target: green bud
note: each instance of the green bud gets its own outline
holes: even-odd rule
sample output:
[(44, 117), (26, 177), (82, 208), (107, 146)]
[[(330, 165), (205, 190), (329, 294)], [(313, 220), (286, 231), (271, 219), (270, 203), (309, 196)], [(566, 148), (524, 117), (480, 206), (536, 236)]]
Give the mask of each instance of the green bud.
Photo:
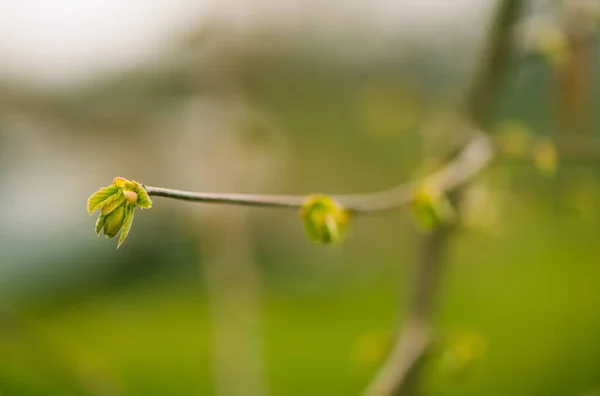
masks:
[(413, 214), (416, 222), (424, 231), (429, 231), (437, 228), (453, 219), (455, 214), (454, 210), (446, 197), (431, 187), (423, 186), (416, 191), (413, 203)]
[(300, 217), (302, 218), (307, 236), (312, 242), (322, 244), (328, 244), (340, 242), (343, 238), (347, 230), (350, 218), (349, 212), (338, 203), (326, 196), (317, 195), (308, 197), (305, 201), (300, 210)]
[(126, 209), (127, 204), (123, 202), (123, 203), (110, 213), (107, 217), (105, 221), (104, 228), (104, 235), (108, 238), (114, 238), (122, 228), (125, 219)]
[(96, 222), (96, 234), (98, 235), (103, 229), (104, 235), (108, 238), (113, 238), (121, 232), (117, 248), (120, 247), (129, 233), (132, 224), (135, 207), (139, 206), (142, 209), (147, 209), (152, 207), (152, 201), (141, 183), (134, 181), (130, 181), (121, 177), (116, 177), (113, 182), (113, 185), (103, 188), (94, 193), (88, 200), (87, 205), (88, 212), (91, 214), (99, 210), (102, 211)]

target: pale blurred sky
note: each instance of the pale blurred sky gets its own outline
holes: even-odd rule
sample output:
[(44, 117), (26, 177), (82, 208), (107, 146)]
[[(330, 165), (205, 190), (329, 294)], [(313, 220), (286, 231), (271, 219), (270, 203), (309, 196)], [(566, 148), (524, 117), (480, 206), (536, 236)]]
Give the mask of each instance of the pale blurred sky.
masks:
[(183, 0), (2, 0), (0, 5), (0, 73), (11, 78), (20, 78), (34, 84), (63, 84), (94, 76), (100, 72), (132, 66), (164, 50), (168, 43), (184, 31), (185, 26), (201, 26), (206, 18), (218, 19), (223, 25), (231, 24), (231, 34), (239, 34), (265, 24), (284, 31), (297, 30), (307, 26), (325, 30), (331, 38), (343, 38), (349, 29), (359, 31), (361, 35), (372, 33), (384, 37), (398, 34), (436, 36), (444, 40), (447, 35), (477, 35), (484, 23), (481, 18), (494, 2), (490, 0), (301, 0)]
[(2, 0), (0, 7), (0, 72), (16, 75), (37, 81), (59, 83), (82, 77), (87, 77), (101, 70), (116, 69), (134, 64), (161, 50), (177, 33), (183, 24), (190, 22), (208, 0), (185, 1), (159, 0)]

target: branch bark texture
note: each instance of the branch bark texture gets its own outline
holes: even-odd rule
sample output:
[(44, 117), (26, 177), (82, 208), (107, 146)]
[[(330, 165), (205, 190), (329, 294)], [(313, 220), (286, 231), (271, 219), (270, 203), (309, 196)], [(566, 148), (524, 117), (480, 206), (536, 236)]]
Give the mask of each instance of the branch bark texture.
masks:
[[(362, 213), (377, 212), (399, 208), (412, 202), (417, 188), (423, 184), (431, 187), (440, 192), (447, 192), (451, 191), (467, 181), (482, 170), (489, 163), (493, 156), (493, 149), (490, 140), (484, 134), (477, 132), (462, 151), (442, 169), (423, 180), (409, 182), (383, 191), (365, 194), (345, 195), (332, 195), (333, 199), (343, 205), (345, 209), (355, 213)], [(149, 195), (202, 203), (241, 205), (245, 206), (290, 208), (297, 209), (301, 208), (306, 198), (304, 195), (266, 195), (244, 194), (210, 193), (184, 191), (159, 187), (144, 186)]]

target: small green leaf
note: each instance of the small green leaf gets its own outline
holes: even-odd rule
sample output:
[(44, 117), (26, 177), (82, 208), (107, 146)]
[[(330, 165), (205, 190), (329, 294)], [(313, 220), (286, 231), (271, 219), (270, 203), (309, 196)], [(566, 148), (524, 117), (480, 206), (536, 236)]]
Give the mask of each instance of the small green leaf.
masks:
[(136, 187), (133, 191), (138, 195), (138, 199), (137, 204), (141, 209), (150, 209), (152, 206), (152, 202), (147, 192), (140, 183), (136, 182), (133, 183), (136, 183)]
[(307, 198), (300, 211), (300, 215), (303, 221), (306, 233), (309, 239), (314, 243), (327, 244), (340, 242), (343, 238), (348, 227), (350, 217), (349, 212), (338, 203), (326, 196), (315, 195)]
[(117, 187), (123, 188), (132, 182), (122, 177), (117, 177), (113, 179), (113, 181), (114, 185), (119, 186)]
[(109, 203), (105, 205), (102, 209), (102, 215), (107, 215), (109, 214), (122, 204), (125, 200), (124, 196), (123, 191), (119, 191), (116, 195), (115, 193), (114, 199)]
[(126, 204), (126, 210), (125, 217), (122, 228), (120, 237), (119, 237), (117, 249), (121, 246), (127, 237), (131, 228), (133, 222), (135, 207), (133, 204)]
[(91, 214), (96, 211), (102, 208), (117, 198), (117, 194), (121, 191), (121, 188), (115, 185), (112, 185), (101, 189), (96, 192), (89, 198), (87, 203), (87, 207), (89, 214)]
[(104, 226), (108, 215), (100, 215), (97, 220), (96, 225), (96, 236), (99, 236), (100, 232)]
[(114, 238), (118, 234), (122, 227), (125, 219), (126, 209), (126, 203), (123, 203), (119, 206), (106, 217), (104, 228), (104, 235), (108, 238)]

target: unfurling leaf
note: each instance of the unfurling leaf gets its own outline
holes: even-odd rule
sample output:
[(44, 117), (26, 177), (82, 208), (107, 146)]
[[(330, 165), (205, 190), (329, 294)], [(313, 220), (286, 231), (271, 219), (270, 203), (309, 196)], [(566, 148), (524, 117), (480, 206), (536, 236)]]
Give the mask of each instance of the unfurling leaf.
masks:
[(118, 199), (118, 195), (121, 190), (117, 185), (112, 185), (101, 189), (93, 194), (88, 200), (88, 209), (89, 215), (96, 211), (103, 208), (110, 203), (116, 199)]
[(108, 215), (111, 213), (125, 202), (125, 198), (123, 193), (124, 192), (120, 191), (116, 194), (115, 195), (115, 199), (110, 202), (110, 203), (103, 207), (101, 211), (102, 215)]
[(342, 240), (346, 233), (350, 218), (349, 212), (338, 203), (326, 196), (318, 195), (313, 196), (309, 196), (305, 201), (300, 210), (300, 215), (303, 221), (306, 233), (308, 237), (312, 242), (322, 244), (329, 244), (339, 242)]
[(140, 183), (136, 182), (135, 181), (136, 186), (134, 190), (133, 190), (138, 197), (137, 204), (141, 209), (150, 209), (152, 206), (152, 202), (147, 192)]
[(117, 249), (122, 245), (128, 235), (132, 225), (134, 216), (134, 212), (135, 206), (131, 204), (127, 204), (125, 210), (126, 208), (125, 218), (122, 227), (121, 234), (118, 241)]
[(98, 218), (96, 224), (96, 235), (99, 236), (100, 232), (103, 228), (107, 219), (108, 215), (103, 215), (101, 214)]
[(117, 248), (121, 246), (128, 235), (132, 225), (135, 207), (138, 206), (143, 209), (151, 208), (152, 204), (150, 198), (142, 184), (135, 181), (131, 181), (118, 177), (113, 180), (113, 185), (101, 189), (93, 194), (88, 200), (87, 210), (90, 214), (101, 209), (101, 213), (97, 219), (95, 231), (98, 236), (102, 230), (106, 238), (114, 238), (121, 232)]
[(422, 186), (416, 191), (413, 203), (413, 214), (416, 222), (424, 231), (429, 231), (437, 228), (453, 220), (455, 216), (455, 212), (447, 197), (436, 189), (428, 186)]

